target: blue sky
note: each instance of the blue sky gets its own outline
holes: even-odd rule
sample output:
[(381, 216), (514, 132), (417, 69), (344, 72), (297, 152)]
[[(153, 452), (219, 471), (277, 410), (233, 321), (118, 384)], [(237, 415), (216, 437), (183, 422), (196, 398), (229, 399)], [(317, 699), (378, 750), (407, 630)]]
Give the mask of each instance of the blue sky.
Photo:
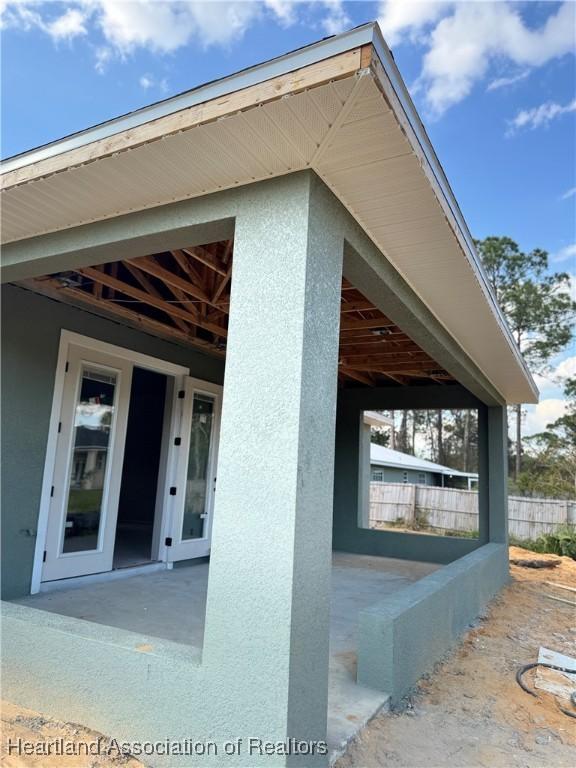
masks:
[[(524, 250), (540, 247), (551, 252), (552, 267), (576, 274), (576, 129), (575, 4), (570, 2), (410, 2), (406, 0), (363, 2), (266, 0), (262, 2), (173, 2), (169, 0), (70, 0), (66, 2), (0, 2), (2, 17), (2, 156), (6, 157), (362, 23), (378, 18), (475, 238), (492, 234), (512, 236)], [(527, 414), (526, 431), (534, 431), (561, 412), (561, 387), (540, 379), (544, 402)], [(576, 351), (573, 346), (555, 361), (557, 377), (576, 371)]]

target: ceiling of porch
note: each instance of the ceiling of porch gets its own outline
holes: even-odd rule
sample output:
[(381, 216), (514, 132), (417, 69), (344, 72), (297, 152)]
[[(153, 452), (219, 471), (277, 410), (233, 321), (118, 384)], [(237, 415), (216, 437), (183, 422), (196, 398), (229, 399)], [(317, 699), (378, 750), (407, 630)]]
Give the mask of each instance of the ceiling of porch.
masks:
[[(226, 349), (233, 256), (233, 241), (225, 241), (181, 249), (59, 273), (21, 282), (22, 286), (65, 302), (70, 303), (190, 347), (200, 348), (213, 355), (224, 356)], [(341, 384), (374, 386), (395, 383), (399, 385), (454, 381), (452, 377), (365, 297), (347, 280), (343, 278), (341, 300), (339, 375)]]

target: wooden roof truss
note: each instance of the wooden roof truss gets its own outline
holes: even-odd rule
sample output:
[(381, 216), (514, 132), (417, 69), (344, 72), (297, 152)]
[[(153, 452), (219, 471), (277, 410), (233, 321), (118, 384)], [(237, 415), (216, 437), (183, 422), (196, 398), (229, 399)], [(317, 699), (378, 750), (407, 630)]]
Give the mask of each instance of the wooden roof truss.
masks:
[[(26, 281), (22, 284), (38, 292), (99, 311), (147, 331), (221, 356), (225, 354), (233, 256), (233, 241), (224, 241), (94, 266)], [(448, 382), (453, 378), (350, 283), (343, 278), (342, 289), (339, 364), (340, 383), (374, 386), (392, 381), (402, 385), (421, 381)]]

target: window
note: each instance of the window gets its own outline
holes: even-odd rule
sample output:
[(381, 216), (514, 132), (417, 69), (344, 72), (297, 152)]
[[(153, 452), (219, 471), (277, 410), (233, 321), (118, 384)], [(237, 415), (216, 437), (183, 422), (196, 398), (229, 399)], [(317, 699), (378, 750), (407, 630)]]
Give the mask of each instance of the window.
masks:
[(372, 481), (379, 482), (383, 482), (383, 471), (378, 471), (374, 470), (373, 472), (372, 470)]
[(427, 484), (426, 483), (426, 477), (424, 473), (419, 473), (418, 476), (418, 484), (423, 485)]
[(402, 475), (402, 481), (404, 484), (408, 483), (408, 472), (406, 471), (404, 471)]

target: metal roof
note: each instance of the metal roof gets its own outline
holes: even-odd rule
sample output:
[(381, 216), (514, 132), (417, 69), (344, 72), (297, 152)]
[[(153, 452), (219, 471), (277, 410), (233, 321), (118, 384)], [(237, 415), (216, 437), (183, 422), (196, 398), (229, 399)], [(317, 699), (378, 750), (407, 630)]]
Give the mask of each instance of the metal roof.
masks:
[(450, 476), (466, 477), (476, 479), (478, 478), (478, 473), (464, 472), (439, 464), (379, 445), (371, 442), (370, 458), (371, 464), (398, 468), (406, 470), (411, 469), (419, 471), (425, 471)]

